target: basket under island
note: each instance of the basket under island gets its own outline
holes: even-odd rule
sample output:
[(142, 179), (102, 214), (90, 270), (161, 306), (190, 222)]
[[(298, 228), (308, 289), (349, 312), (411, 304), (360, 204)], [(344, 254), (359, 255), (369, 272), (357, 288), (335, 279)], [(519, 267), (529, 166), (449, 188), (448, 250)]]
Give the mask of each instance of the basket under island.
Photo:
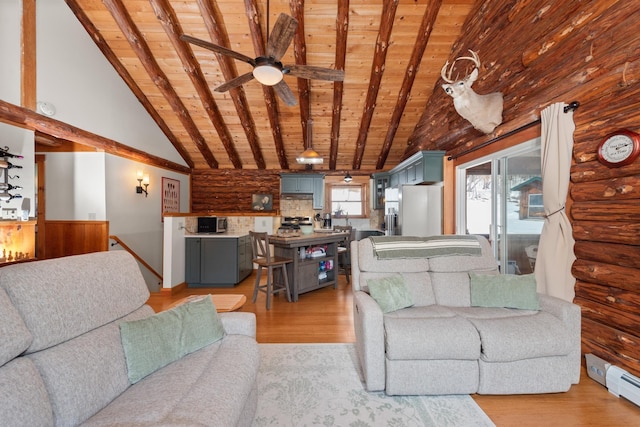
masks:
[(291, 290), (292, 301), (296, 302), (300, 294), (333, 285), (337, 289), (338, 275), (338, 244), (346, 239), (346, 234), (341, 232), (327, 233), (314, 233), (292, 237), (284, 235), (269, 235), (269, 241), (274, 247), (274, 255), (293, 259), (293, 262), (287, 265), (288, 280)]

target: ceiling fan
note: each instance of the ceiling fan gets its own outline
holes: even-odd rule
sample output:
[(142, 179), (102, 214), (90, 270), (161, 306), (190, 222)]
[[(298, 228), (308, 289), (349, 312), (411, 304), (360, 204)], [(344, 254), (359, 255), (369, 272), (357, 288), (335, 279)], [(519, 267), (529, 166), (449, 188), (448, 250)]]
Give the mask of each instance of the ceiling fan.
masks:
[(283, 65), (280, 60), (287, 50), (294, 36), (299, 22), (291, 16), (281, 13), (278, 18), (267, 41), (266, 55), (252, 58), (224, 47), (183, 34), (180, 39), (220, 54), (226, 55), (249, 64), (253, 67), (252, 71), (234, 78), (215, 88), (215, 92), (224, 92), (246, 83), (254, 78), (264, 85), (272, 86), (275, 91), (286, 104), (290, 106), (296, 105), (297, 101), (292, 91), (283, 79), (284, 74), (306, 79), (316, 79), (332, 81), (344, 81), (344, 71), (305, 65)]

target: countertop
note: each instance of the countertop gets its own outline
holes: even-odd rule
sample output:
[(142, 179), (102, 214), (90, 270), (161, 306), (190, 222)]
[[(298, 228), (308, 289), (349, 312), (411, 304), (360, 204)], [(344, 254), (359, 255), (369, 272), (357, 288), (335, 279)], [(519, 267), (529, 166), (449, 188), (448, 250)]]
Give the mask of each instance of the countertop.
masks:
[(185, 234), (185, 238), (239, 238), (244, 236), (248, 236), (248, 233), (202, 233), (200, 234)]
[(341, 232), (335, 232), (331, 233), (323, 232), (319, 233), (315, 232), (307, 235), (302, 234), (298, 236), (291, 236), (274, 234), (269, 236), (270, 243), (283, 246), (293, 247), (308, 246), (324, 243), (332, 243), (341, 241), (345, 239), (345, 233)]

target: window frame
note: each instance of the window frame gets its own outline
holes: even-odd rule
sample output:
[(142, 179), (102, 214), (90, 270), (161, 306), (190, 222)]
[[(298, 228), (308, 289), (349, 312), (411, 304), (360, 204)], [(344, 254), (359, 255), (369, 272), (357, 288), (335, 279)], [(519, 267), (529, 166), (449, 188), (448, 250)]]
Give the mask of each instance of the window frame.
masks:
[(333, 210), (333, 188), (352, 188), (359, 187), (361, 196), (360, 200), (362, 215), (355, 215), (349, 214), (344, 216), (356, 219), (360, 218), (364, 219), (369, 217), (368, 190), (368, 183), (354, 182), (349, 183), (341, 182), (332, 182), (327, 184), (326, 208), (332, 215), (336, 214)]

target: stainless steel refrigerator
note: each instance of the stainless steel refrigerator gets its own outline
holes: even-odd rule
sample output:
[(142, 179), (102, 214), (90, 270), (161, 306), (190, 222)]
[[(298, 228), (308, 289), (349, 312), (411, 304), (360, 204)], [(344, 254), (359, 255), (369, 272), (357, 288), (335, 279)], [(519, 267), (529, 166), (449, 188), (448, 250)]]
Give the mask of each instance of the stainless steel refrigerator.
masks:
[[(397, 191), (397, 202), (392, 191), (388, 196), (391, 196), (390, 203), (384, 207), (387, 214), (397, 212), (397, 217), (394, 231), (390, 230), (390, 234), (409, 236), (422, 236), (441, 235), (443, 230), (442, 221), (442, 207), (443, 187), (440, 185), (403, 185)], [(391, 221), (386, 218), (386, 222)]]

